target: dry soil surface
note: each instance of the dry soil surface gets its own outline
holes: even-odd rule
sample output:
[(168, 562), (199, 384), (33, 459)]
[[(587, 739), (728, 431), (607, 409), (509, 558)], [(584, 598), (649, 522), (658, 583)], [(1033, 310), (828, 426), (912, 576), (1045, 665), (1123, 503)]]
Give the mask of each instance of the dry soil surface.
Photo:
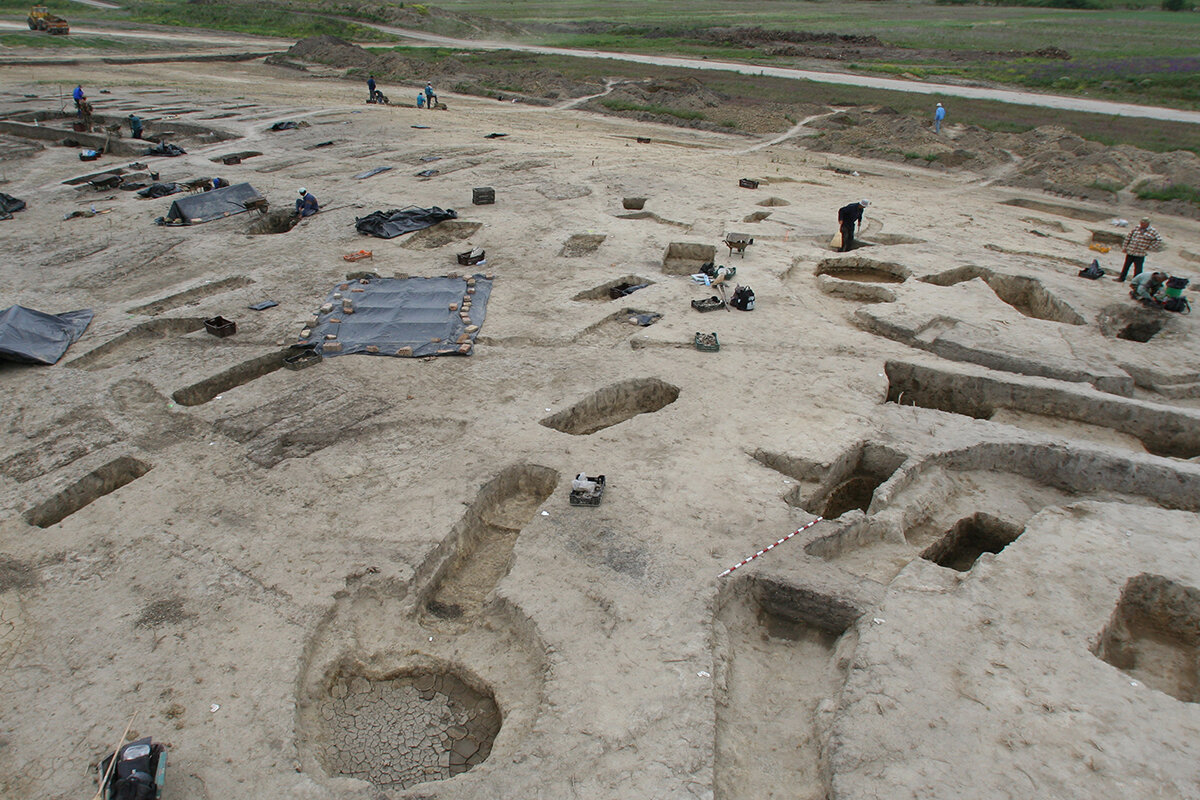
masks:
[[(92, 769), (127, 724), (169, 745), (168, 798), (805, 798), (1200, 797), (1200, 556), (1200, 360), (1195, 317), (1140, 309), (1118, 283), (1075, 276), (1094, 256), (1111, 271), (1120, 261), (1087, 246), (1136, 211), (999, 186), (989, 173), (935, 171), (804, 150), (777, 131), (758, 139), (445, 94), (446, 112), (363, 105), (365, 86), (257, 63), (6, 68), (0, 117), (43, 112), (39, 130), (62, 123), (55, 85), (82, 80), (110, 120), (135, 111), (189, 151), (173, 159), (112, 155), (84, 165), (76, 149), (5, 134), (0, 189), (30, 204), (1, 225), (0, 304), (97, 313), (85, 335), (51, 368), (4, 363), (0, 475), (0, 796), (67, 799), (94, 792)], [(349, 272), (422, 277), (464, 272), (454, 255), (479, 247), (495, 283), (473, 354), (426, 359), (336, 355), (303, 370), (282, 369), (282, 351)], [(283, 234), (250, 236), (250, 213), (182, 229), (154, 225), (171, 203), (63, 181), (138, 159), (170, 182), (213, 176), (251, 183), (282, 209), (306, 186), (326, 209)], [(388, 241), (358, 236), (354, 217), (409, 205), (456, 208), (456, 223)], [(715, 294), (689, 277), (712, 257), (756, 292), (755, 310), (698, 312), (689, 303)], [(1161, 215), (1153, 221), (1169, 245), (1147, 265), (1196, 279), (1200, 223)], [(870, 197), (858, 250), (831, 252), (837, 207)], [(570, 504), (572, 476), (607, 476), (599, 506)], [(219, 314), (238, 323), (233, 337), (209, 336), (203, 321)], [(802, 532), (731, 573), (728, 569), (802, 526)], [(731, 233), (754, 238), (742, 257), (725, 249)], [(494, 187), (495, 204), (472, 206), (472, 188)], [(699, 333), (717, 333), (719, 352), (694, 348)], [(608, 289), (647, 284), (619, 300)], [(309, 125), (270, 133), (284, 119)]]

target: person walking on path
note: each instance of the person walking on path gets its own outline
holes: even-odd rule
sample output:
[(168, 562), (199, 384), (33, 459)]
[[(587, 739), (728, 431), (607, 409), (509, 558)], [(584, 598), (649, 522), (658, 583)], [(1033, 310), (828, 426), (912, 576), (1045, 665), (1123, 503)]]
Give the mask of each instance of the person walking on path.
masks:
[(869, 204), (869, 200), (864, 199), (854, 203), (849, 204), (839, 209), (838, 218), (841, 234), (841, 245), (838, 252), (848, 252), (853, 248), (856, 223), (860, 229), (864, 210)]
[(945, 117), (946, 111), (942, 104), (938, 102), (934, 113), (935, 127), (935, 133), (940, 133), (940, 129), (942, 121)]
[(1145, 258), (1148, 252), (1157, 252), (1163, 249), (1163, 240), (1156, 230), (1151, 226), (1149, 218), (1143, 217), (1138, 226), (1130, 231), (1126, 236), (1122, 244), (1122, 249), (1126, 256), (1120, 276), (1114, 279), (1118, 282), (1124, 282), (1131, 266), (1134, 268), (1133, 277), (1142, 274)]
[(376, 100), (376, 82), (373, 75), (370, 75), (367, 82), (369, 96), (368, 97), (368, 103), (374, 103)]

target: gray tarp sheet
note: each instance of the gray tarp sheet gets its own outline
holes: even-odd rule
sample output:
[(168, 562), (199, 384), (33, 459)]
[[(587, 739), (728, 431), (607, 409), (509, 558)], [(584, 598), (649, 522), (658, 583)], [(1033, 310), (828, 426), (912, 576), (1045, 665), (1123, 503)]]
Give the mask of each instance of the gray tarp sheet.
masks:
[[(402, 348), (410, 348), (413, 357), (460, 354), (458, 338), (465, 333), (472, 346), (478, 330), (466, 333), (467, 324), (482, 326), (493, 281), (481, 275), (474, 275), (474, 294), (467, 294), (468, 284), (466, 278), (435, 277), (431, 278), (372, 278), (367, 283), (353, 282), (337, 287), (329, 293), (326, 302), (333, 304), (333, 312), (320, 314), (308, 340), (315, 343), (315, 349), (326, 356), (361, 353), (395, 356), (409, 356)], [(470, 323), (462, 321), (459, 310), (450, 310), (450, 304), (457, 304), (460, 310), (465, 296), (471, 300)], [(341, 348), (330, 351), (325, 336), (334, 333)], [(352, 301), (354, 311), (351, 315), (343, 312), (343, 300)]]
[(91, 309), (80, 310), (54, 315), (15, 305), (0, 311), (0, 358), (28, 363), (54, 364), (63, 356), (70, 345), (79, 339), (90, 323), (94, 315)]
[(245, 202), (262, 198), (257, 190), (248, 183), (242, 183), (231, 186), (181, 197), (172, 203), (166, 218), (168, 222), (181, 222), (185, 224), (194, 224), (206, 222), (246, 211)]

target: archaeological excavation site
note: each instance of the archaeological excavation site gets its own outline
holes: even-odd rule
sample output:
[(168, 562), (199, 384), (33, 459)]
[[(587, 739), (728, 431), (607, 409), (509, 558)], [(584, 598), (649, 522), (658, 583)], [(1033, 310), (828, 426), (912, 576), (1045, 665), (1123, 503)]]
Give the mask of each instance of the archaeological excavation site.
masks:
[[(1143, 306), (1117, 281), (1121, 251), (1091, 245), (1125, 235), (1144, 210), (1004, 185), (992, 173), (928, 168), (809, 150), (805, 138), (669, 127), (591, 112), (574, 101), (502, 103), (441, 89), (442, 110), (365, 104), (358, 77), (254, 61), (6, 67), (0, 99), (0, 191), (27, 204), (1, 223), (0, 302), (40, 313), (6, 320), (0, 343), (31, 336), (24, 320), (57, 320), (60, 352), (40, 364), (16, 354), (0, 363), (5, 425), (0, 430), (0, 798), (91, 798), (100, 764), (123, 732), (164, 745), (167, 800), (326, 800), (579, 799), (810, 800), (1200, 797), (1200, 317)], [(1197, 283), (1200, 220), (1154, 213), (1165, 247), (1146, 266)], [(83, 80), (101, 121), (139, 115), (153, 141), (74, 132), (57, 90)], [(853, 251), (832, 249), (839, 206), (871, 198)], [(293, 215), (301, 187), (321, 201), (319, 214)], [(752, 311), (736, 305), (737, 286), (753, 289)], [(1106, 276), (1079, 277), (1094, 258)]]

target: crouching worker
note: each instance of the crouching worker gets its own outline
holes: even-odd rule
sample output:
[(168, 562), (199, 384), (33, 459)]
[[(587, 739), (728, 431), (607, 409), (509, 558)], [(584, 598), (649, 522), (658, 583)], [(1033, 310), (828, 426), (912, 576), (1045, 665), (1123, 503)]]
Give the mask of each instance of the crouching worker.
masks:
[(301, 217), (307, 217), (316, 214), (320, 210), (318, 202), (314, 195), (308, 192), (306, 188), (299, 188), (300, 197), (295, 202), (296, 214)]
[(1150, 305), (1161, 306), (1165, 298), (1162, 292), (1164, 284), (1167, 278), (1166, 274), (1161, 272), (1145, 273), (1137, 274), (1131, 281), (1130, 298), (1140, 301), (1144, 305)]
[(136, 114), (130, 114), (127, 119), (131, 132), (131, 137), (135, 139), (141, 139), (143, 135), (143, 122)]

